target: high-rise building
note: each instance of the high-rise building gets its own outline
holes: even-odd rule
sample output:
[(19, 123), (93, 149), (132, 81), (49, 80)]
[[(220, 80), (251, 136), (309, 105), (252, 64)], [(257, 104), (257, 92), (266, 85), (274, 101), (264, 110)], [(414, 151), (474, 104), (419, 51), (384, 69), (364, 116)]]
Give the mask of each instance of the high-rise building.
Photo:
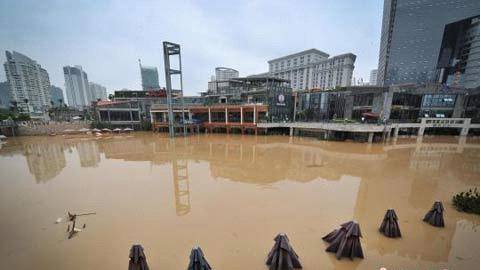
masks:
[(223, 81), (228, 80), (232, 78), (238, 78), (239, 76), (239, 72), (236, 70), (231, 68), (223, 67), (216, 67), (215, 70), (215, 80), (218, 81)]
[(30, 114), (32, 116), (39, 116), (44, 114), (50, 105), (50, 92), (49, 94), (50, 85), (49, 76), (46, 70), (41, 67), (37, 62), (24, 55), (14, 51), (12, 52), (6, 51), (6, 56), (7, 60), (4, 65), (7, 79), (10, 87), (10, 98), (12, 102), (14, 102), (15, 109), (21, 112)]
[(331, 89), (343, 86), (350, 86), (356, 58), (355, 54), (349, 53), (343, 54), (331, 57), (326, 53), (316, 49), (310, 49), (301, 52), (278, 58), (268, 61), (269, 67), (269, 75), (278, 78), (290, 80), (291, 87), (296, 90), (303, 90), (317, 88), (322, 90), (327, 89)]
[(107, 98), (107, 92), (106, 87), (103, 86), (99, 84), (93, 82), (89, 82), (89, 87), (94, 101), (101, 99), (99, 100), (106, 100)]
[(160, 88), (158, 71), (156, 67), (142, 66), (142, 65), (139, 58), (139, 65), (141, 74), (142, 88), (144, 91), (155, 90), (159, 90)]
[(5, 110), (10, 108), (11, 103), (10, 102), (10, 87), (8, 82), (0, 82), (0, 108)]
[[(458, 82), (462, 82), (460, 78), (462, 74), (468, 77), (468, 81), (473, 81), (472, 74), (477, 73), (477, 83), (479, 87), (479, 21), (480, 5), (478, 0), (439, 1), (435, 0), (385, 0), (382, 24), (378, 70), (378, 85), (390, 86), (395, 84), (436, 82), (451, 83), (448, 74), (452, 74), (453, 82), (458, 77)], [(471, 72), (472, 66), (477, 66), (477, 72)], [(456, 21), (458, 25), (450, 25)], [(458, 86), (464, 86), (463, 83), (459, 83)], [(466, 58), (470, 61), (461, 60)]]
[(59, 87), (52, 85), (51, 85), (50, 89), (50, 93), (51, 103), (53, 107), (59, 107), (66, 103), (64, 98), (63, 91), (60, 87)]
[(374, 86), (377, 85), (378, 70), (376, 69), (374, 69), (370, 71), (370, 79), (369, 84)]
[(93, 98), (90, 91), (88, 81), (88, 77), (86, 72), (82, 70), (82, 67), (77, 65), (73, 67), (71, 66), (66, 66), (63, 68), (65, 81), (65, 86), (68, 103), (69, 107), (74, 107), (78, 109), (82, 109), (87, 106), (89, 106), (94, 99)]
[(472, 88), (479, 87), (480, 57), (480, 39), (479, 16), (475, 16), (455, 22), (449, 24), (445, 26), (441, 48), (437, 65), (437, 77), (439, 83), (444, 83), (450, 86), (460, 86), (468, 88)]
[(215, 70), (215, 75), (211, 76), (211, 80), (208, 83), (208, 90), (211, 91), (216, 91), (218, 87), (222, 87), (222, 85), (225, 85), (227, 81), (228, 81), (235, 78), (239, 78), (239, 72), (236, 70), (231, 68), (223, 67), (216, 67)]

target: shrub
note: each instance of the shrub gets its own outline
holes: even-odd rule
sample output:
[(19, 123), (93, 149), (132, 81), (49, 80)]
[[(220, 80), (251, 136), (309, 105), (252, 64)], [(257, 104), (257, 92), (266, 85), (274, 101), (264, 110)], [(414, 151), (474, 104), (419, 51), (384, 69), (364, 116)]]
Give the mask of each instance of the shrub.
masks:
[(453, 197), (452, 201), (457, 210), (469, 213), (479, 214), (480, 204), (480, 196), (479, 192), (476, 187), (474, 190), (470, 189), (466, 192), (462, 192), (455, 195)]

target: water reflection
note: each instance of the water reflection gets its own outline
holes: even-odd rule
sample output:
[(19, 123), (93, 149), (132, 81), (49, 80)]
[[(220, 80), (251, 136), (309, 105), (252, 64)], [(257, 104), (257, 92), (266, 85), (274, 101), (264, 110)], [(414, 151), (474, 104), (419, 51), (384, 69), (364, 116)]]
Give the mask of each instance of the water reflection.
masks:
[(64, 169), (66, 165), (66, 161), (64, 153), (64, 148), (62, 144), (52, 143), (38, 144), (33, 143), (29, 144), (24, 144), (24, 153), (28, 166), (30, 173), (35, 176), (35, 180), (39, 183), (46, 182), (56, 176)]
[[(1, 156), (17, 152), (20, 145), (23, 149), (30, 171), (38, 182), (45, 182), (57, 176), (66, 166), (65, 150), (76, 149), (81, 167), (98, 167), (102, 160), (101, 153), (107, 159), (119, 159), (127, 161), (148, 161), (155, 165), (173, 163), (176, 159), (187, 167), (190, 161), (208, 161), (212, 177), (258, 184), (269, 184), (287, 179), (300, 182), (307, 182), (321, 178), (325, 180), (339, 180), (342, 175), (360, 175), (382, 173), (384, 168), (394, 161), (402, 166), (406, 165), (409, 171), (416, 171), (443, 175), (447, 170), (473, 174), (479, 173), (479, 144), (466, 143), (465, 138), (457, 142), (426, 142), (409, 140), (387, 145), (378, 145), (373, 148), (363, 144), (349, 144), (349, 147), (342, 147), (337, 143), (317, 142), (310, 139), (299, 138), (293, 141), (286, 138), (271, 140), (264, 137), (252, 139), (239, 138), (235, 139), (227, 139), (219, 137), (191, 137), (180, 140), (169, 140), (165, 138), (143, 135), (98, 139), (84, 138), (80, 140), (67, 140), (56, 138), (44, 138), (37, 140), (28, 140), (9, 143), (0, 150)], [(461, 156), (464, 162), (457, 162)], [(399, 154), (408, 151), (409, 155)], [(267, 168), (270, 173), (263, 173)], [(173, 173), (177, 171), (173, 165)]]
[[(400, 258), (399, 267), (406, 261), (438, 263), (448, 262), (462, 269), (473, 267), (473, 258), (480, 260), (472, 244), (466, 244), (474, 235), (479, 234), (479, 220), (475, 217), (454, 211), (448, 204), (446, 214), (446, 228), (441, 230), (422, 223), (421, 219), (434, 200), (440, 199), (447, 203), (453, 193), (479, 184), (479, 142), (452, 138), (437, 138), (420, 140), (398, 139), (395, 143), (367, 145), (347, 142), (342, 143), (318, 141), (304, 138), (205, 135), (172, 140), (148, 133), (99, 139), (93, 138), (22, 138), (10, 140), (0, 151), (0, 156), (25, 158), (28, 169), (36, 183), (57, 182), (60, 172), (76, 167), (70, 173), (90, 171), (92, 190), (112, 190), (104, 204), (114, 201), (119, 204), (126, 200), (122, 188), (112, 187), (119, 183), (130, 188), (139, 186), (138, 197), (142, 196), (140, 181), (155, 192), (148, 192), (153, 203), (143, 206), (148, 213), (161, 213), (164, 226), (172, 225), (168, 231), (175, 231), (178, 225), (187, 231), (178, 235), (189, 235), (189, 221), (200, 224), (211, 222), (201, 219), (208, 213), (216, 218), (211, 234), (232, 226), (243, 232), (251, 230), (251, 219), (269, 228), (278, 226), (264, 220), (287, 215), (293, 219), (306, 218), (300, 226), (297, 221), (286, 221), (286, 228), (298, 229), (298, 236), (307, 230), (315, 231), (309, 224), (313, 223), (328, 230), (351, 218), (358, 220), (364, 233), (363, 246), (369, 256), (386, 256)], [(387, 239), (376, 231), (387, 208), (396, 208), (403, 237), (402, 241)], [(125, 168), (132, 169), (135, 173), (113, 180), (97, 181), (91, 176)], [(292, 193), (296, 203), (280, 212), (275, 209)], [(164, 198), (172, 196), (163, 206), (155, 198), (158, 193)], [(337, 266), (337, 261), (330, 256), (322, 262)], [(351, 267), (367, 268), (364, 264), (356, 261)], [(152, 168), (149, 175), (144, 166), (146, 162)], [(238, 227), (230, 222), (233, 218), (242, 224)], [(267, 212), (257, 212), (250, 207), (259, 207)], [(315, 250), (319, 252), (319, 243), (316, 243)], [(227, 244), (226, 250), (235, 249)], [(87, 167), (92, 170), (79, 169)]]
[(97, 142), (92, 140), (82, 140), (76, 144), (76, 147), (78, 154), (81, 167), (96, 167), (100, 162), (100, 154)]

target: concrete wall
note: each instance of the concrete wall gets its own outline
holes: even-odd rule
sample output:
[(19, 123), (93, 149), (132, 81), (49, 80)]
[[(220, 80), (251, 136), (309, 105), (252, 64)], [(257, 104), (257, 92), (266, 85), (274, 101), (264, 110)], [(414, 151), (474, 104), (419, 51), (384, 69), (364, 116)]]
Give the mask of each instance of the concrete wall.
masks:
[(32, 123), (20, 124), (17, 129), (17, 134), (15, 135), (22, 136), (29, 136), (42, 135), (46, 135), (54, 133), (60, 133), (64, 130), (69, 129), (77, 130), (83, 128), (90, 128), (90, 122), (80, 122), (76, 123), (62, 122), (52, 122), (48, 123), (43, 123), (45, 124), (37, 123)]

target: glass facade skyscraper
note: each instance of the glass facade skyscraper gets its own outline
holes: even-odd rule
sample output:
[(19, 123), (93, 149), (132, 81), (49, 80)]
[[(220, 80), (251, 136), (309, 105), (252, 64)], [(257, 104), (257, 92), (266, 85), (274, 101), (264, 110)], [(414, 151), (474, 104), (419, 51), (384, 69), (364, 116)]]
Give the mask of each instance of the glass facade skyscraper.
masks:
[(160, 89), (158, 71), (156, 67), (154, 67), (140, 66), (141, 72), (142, 84), (142, 88), (144, 91), (153, 90), (158, 90)]
[[(447, 25), (470, 18), (479, 18), (479, 0), (385, 0), (381, 36), (378, 71), (378, 84), (386, 86), (398, 84), (413, 83), (428, 83), (432, 82), (445, 83), (450, 83), (445, 73), (441, 73), (441, 68), (438, 64), (443, 56), (441, 52), (443, 48), (443, 40)], [(474, 38), (462, 46), (470, 46), (477, 43), (477, 53), (471, 54), (471, 64), (477, 58), (477, 84), (479, 88), (479, 19), (476, 26), (476, 20), (473, 26), (464, 28), (466, 32), (457, 36), (459, 39)], [(459, 53), (452, 53), (446, 63), (453, 67), (460, 60), (456, 58)], [(469, 70), (462, 70), (462, 72), (474, 73)], [(465, 86), (462, 82), (459, 86)]]

